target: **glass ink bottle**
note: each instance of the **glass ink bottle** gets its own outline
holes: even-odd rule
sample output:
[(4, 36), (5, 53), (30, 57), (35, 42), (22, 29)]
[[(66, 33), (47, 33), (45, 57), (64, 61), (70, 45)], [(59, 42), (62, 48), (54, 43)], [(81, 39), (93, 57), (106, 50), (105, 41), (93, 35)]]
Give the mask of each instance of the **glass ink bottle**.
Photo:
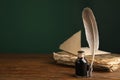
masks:
[(78, 56), (75, 62), (75, 73), (76, 77), (88, 77), (89, 75), (88, 74), (89, 66), (88, 62), (85, 58), (84, 55), (84, 51), (78, 51)]

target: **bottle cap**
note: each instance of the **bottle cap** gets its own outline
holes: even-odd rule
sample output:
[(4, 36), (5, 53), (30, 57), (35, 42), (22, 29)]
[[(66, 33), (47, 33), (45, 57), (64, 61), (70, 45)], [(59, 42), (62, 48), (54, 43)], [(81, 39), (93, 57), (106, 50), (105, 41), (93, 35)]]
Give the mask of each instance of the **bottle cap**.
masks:
[(84, 53), (84, 51), (78, 51), (78, 53)]
[(84, 51), (78, 51), (78, 56), (79, 58), (84, 57)]

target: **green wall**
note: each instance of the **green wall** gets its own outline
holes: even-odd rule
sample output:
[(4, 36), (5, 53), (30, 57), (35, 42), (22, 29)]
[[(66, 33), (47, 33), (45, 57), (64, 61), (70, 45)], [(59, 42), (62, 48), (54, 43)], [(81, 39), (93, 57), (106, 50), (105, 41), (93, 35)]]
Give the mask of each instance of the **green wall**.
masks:
[(120, 0), (95, 0), (91, 3), (93, 4), (93, 8), (95, 12), (97, 20), (97, 21), (99, 27), (100, 39), (100, 49), (113, 52), (120, 53)]
[(81, 13), (84, 7), (88, 6), (92, 8), (96, 17), (100, 33), (100, 49), (113, 52), (120, 52), (119, 48), (120, 42), (119, 34), (120, 34), (119, 28), (120, 26), (120, 15), (119, 17), (120, 11), (119, 6), (120, 1), (118, 0), (90, 0), (1, 0), (0, 3), (0, 53), (50, 53), (54, 51), (58, 51), (59, 49), (58, 48), (61, 43), (73, 34), (81, 29), (82, 31), (82, 46), (87, 46), (87, 41), (86, 43), (83, 25), (81, 17)]

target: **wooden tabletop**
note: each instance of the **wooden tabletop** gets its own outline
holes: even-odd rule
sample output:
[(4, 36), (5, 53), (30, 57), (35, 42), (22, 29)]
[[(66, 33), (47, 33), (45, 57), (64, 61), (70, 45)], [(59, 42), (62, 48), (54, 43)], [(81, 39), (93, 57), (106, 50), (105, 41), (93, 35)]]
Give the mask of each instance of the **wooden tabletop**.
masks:
[(52, 57), (52, 54), (0, 54), (0, 80), (120, 80), (120, 70), (116, 70), (118, 71), (112, 73), (106, 72), (93, 72), (93, 76), (90, 78), (76, 78), (74, 74), (74, 67), (67, 66), (63, 65), (56, 64)]

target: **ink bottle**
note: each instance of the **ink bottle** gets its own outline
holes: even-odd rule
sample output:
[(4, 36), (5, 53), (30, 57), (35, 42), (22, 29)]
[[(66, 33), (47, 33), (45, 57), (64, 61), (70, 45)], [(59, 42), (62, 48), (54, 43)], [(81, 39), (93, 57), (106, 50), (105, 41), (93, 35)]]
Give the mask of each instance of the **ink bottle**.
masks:
[(88, 76), (89, 65), (87, 59), (85, 59), (84, 55), (84, 51), (78, 51), (78, 56), (75, 62), (75, 73), (76, 77), (88, 77), (89, 75)]

